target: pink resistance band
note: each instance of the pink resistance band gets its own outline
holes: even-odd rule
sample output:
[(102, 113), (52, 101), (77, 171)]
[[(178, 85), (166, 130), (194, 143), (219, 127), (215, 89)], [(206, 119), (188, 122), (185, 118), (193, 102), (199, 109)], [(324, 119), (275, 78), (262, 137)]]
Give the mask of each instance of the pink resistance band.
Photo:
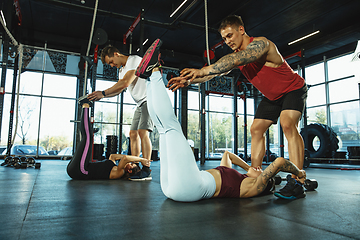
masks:
[(88, 114), (89, 108), (85, 108), (84, 111), (84, 124), (86, 136), (86, 141), (80, 164), (80, 168), (82, 173), (87, 175), (88, 174), (88, 170), (87, 172), (84, 167), (86, 158), (88, 151), (90, 143), (89, 122), (88, 124)]

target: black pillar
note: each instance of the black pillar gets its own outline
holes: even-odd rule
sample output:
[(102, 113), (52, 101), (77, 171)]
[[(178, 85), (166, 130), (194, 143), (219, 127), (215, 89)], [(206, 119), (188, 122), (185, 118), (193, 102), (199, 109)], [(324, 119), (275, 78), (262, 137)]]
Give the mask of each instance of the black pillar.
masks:
[(187, 138), (187, 134), (188, 114), (188, 88), (180, 88), (180, 99), (179, 104), (180, 106), (179, 121), (181, 125), (184, 136)]
[(15, 58), (14, 68), (13, 79), (13, 86), (11, 100), (10, 112), (9, 123), (8, 139), (7, 150), (7, 155), (9, 156), (10, 154), (10, 150), (12, 146), (12, 136), (13, 122), (13, 118), (15, 107), (15, 98), (17, 78), (18, 73), (18, 69), (19, 55)]
[(244, 99), (243, 97), (244, 105), (244, 160), (247, 161), (247, 155), (248, 157), (247, 148), (247, 102), (246, 89), (246, 85), (244, 88)]
[(180, 91), (175, 91), (174, 94), (174, 113), (176, 117), (178, 115), (177, 111), (178, 105), (177, 107), (178, 103), (177, 100), (178, 92)]
[(270, 160), (269, 155), (270, 157), (270, 139), (269, 128), (266, 132), (266, 150), (267, 148), (266, 155), (266, 162), (268, 163)]
[(200, 122), (201, 120), (200, 145), (200, 161), (201, 165), (205, 164), (205, 159), (206, 141), (206, 129), (205, 112), (206, 114), (205, 107), (205, 83), (203, 83), (200, 85), (201, 97), (201, 110), (200, 108), (201, 113), (201, 117)]
[(283, 157), (284, 157), (284, 135), (283, 130), (280, 124), (279, 125), (279, 131), (280, 129), (279, 136), (280, 152), (280, 156)]
[(9, 46), (9, 41), (7, 37), (5, 37), (1, 40), (3, 40), (3, 51), (2, 64), (1, 69), (2, 67), (1, 78), (1, 83), (0, 88), (1, 86), (0, 97), (0, 141), (1, 139), (2, 122), (3, 114), (4, 103), (5, 89), (5, 85), (7, 69), (8, 62)]
[(119, 154), (123, 153), (122, 152), (122, 142), (123, 142), (122, 138), (123, 124), (122, 126), (123, 120), (123, 108), (124, 104), (123, 103), (124, 95), (124, 91), (122, 91), (120, 95), (120, 111), (119, 115), (120, 113), (119, 120), (120, 124), (119, 129), (119, 144), (118, 148), (119, 150)]
[[(97, 69), (97, 62), (94, 61), (92, 65), (92, 70), (91, 81), (90, 79), (92, 91), (95, 91), (96, 87), (96, 83)], [(91, 113), (90, 117), (94, 117), (94, 112), (95, 104), (93, 104), (93, 107), (91, 109)]]
[[(303, 142), (304, 140), (304, 145), (305, 149), (307, 149), (308, 143), (308, 135), (306, 125), (307, 127), (307, 114), (306, 103), (305, 101), (305, 106), (303, 115), (304, 129), (304, 137)], [(304, 49), (302, 49), (301, 52), (301, 58), (302, 72), (302, 76), (305, 80), (305, 60)]]
[[(85, 60), (81, 58), (78, 66), (79, 68), (79, 74), (77, 77), (77, 92), (76, 97), (77, 99), (87, 93), (83, 90), (86, 89), (85, 82)], [(80, 141), (80, 133), (78, 130), (78, 124), (79, 123), (75, 122), (75, 129), (74, 127), (75, 134), (75, 138), (73, 141), (73, 152), (75, 152), (76, 148), (76, 147)], [(77, 101), (75, 103), (75, 120), (80, 120), (81, 118), (82, 110), (82, 106), (79, 105)], [(81, 49), (81, 56), (85, 56), (86, 54), (86, 48), (84, 45)]]
[(140, 37), (139, 41), (140, 49), (140, 56), (143, 56), (144, 52), (143, 48), (144, 36), (144, 24), (145, 26), (144, 21), (145, 23), (144, 16), (144, 9), (141, 9), (140, 24)]
[(237, 155), (238, 153), (238, 123), (237, 118), (238, 120), (238, 116), (237, 109), (238, 111), (237, 101), (238, 93), (237, 82), (237, 78), (233, 77), (232, 80), (233, 101), (233, 110), (232, 133), (233, 143), (232, 147), (233, 153)]

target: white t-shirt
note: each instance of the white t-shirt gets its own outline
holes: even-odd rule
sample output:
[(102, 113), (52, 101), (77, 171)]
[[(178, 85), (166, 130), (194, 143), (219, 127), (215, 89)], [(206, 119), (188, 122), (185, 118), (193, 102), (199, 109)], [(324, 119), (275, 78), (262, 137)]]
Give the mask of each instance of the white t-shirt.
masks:
[[(144, 102), (146, 101), (146, 80), (142, 78), (138, 77), (136, 77), (134, 81), (129, 85), (128, 90), (129, 90), (132, 97), (138, 106), (139, 106)], [(136, 70), (136, 69), (139, 65), (142, 59), (142, 58), (136, 55), (130, 55), (127, 60), (126, 65), (119, 69), (119, 79), (122, 79), (127, 72), (131, 70)]]

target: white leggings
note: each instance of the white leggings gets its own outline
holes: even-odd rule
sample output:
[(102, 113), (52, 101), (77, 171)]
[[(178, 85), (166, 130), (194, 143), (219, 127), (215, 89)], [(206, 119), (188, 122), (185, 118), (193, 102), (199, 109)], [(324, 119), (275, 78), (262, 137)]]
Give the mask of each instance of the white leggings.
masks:
[(208, 172), (199, 170), (193, 153), (188, 142), (184, 136), (180, 125), (175, 115), (160, 72), (157, 71), (152, 73), (147, 82), (147, 92), (148, 110), (150, 115), (160, 134), (160, 179), (162, 191), (167, 197), (177, 201), (190, 202), (212, 197), (215, 192), (216, 184), (213, 176)]

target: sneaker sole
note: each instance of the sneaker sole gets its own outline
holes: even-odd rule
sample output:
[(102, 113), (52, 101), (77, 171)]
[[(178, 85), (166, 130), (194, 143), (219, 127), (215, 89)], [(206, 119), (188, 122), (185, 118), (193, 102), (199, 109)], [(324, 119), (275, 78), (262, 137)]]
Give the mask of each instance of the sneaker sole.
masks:
[(303, 198), (307, 195), (303, 194), (297, 197), (293, 196), (288, 197), (280, 194), (281, 193), (276, 192), (273, 194), (277, 197), (289, 200), (293, 200)]
[(88, 96), (88, 94), (84, 95), (83, 96), (78, 98), (79, 103), (81, 100), (82, 102), (82, 100), (87, 98)]
[(79, 98), (78, 99), (78, 103), (81, 105), (87, 103), (92, 107), (93, 102), (87, 99), (88, 95), (85, 95)]
[(160, 39), (156, 39), (149, 48), (144, 55), (144, 56), (139, 66), (136, 70), (135, 75), (139, 77), (142, 77), (142, 75), (145, 71), (146, 70), (151, 59), (156, 48), (161, 46), (162, 43)]
[(151, 181), (152, 179), (152, 177), (148, 177), (144, 178), (134, 179), (129, 178), (129, 180), (134, 181)]

